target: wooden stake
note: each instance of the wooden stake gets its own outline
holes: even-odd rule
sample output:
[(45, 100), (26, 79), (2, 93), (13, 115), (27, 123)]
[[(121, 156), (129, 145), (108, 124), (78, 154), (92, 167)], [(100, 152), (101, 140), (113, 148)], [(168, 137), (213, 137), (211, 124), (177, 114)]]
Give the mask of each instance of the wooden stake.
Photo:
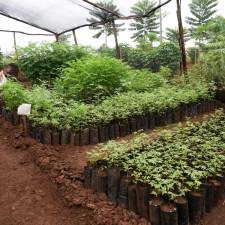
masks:
[(21, 117), (22, 121), (23, 131), (22, 131), (24, 136), (26, 137), (28, 134), (27, 121), (27, 116), (23, 115)]

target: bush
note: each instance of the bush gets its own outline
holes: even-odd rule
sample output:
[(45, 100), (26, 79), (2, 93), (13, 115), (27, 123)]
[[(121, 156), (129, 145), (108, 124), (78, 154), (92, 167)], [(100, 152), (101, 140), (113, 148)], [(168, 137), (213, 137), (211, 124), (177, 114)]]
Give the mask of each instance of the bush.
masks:
[(37, 83), (44, 80), (50, 82), (61, 74), (61, 70), (66, 66), (68, 61), (77, 60), (83, 57), (88, 55), (88, 48), (80, 47), (73, 45), (54, 43), (46, 43), (39, 46), (35, 44), (31, 44), (27, 47), (18, 49), (18, 51), (15, 59), (17, 64), (19, 65), (22, 71), (26, 73), (27, 76), (32, 82)]
[(204, 56), (202, 60), (203, 62), (202, 68), (204, 75), (205, 78), (207, 82), (214, 82), (217, 87), (220, 88), (225, 88), (225, 51), (223, 50), (219, 51), (211, 51)]
[(10, 110), (16, 110), (18, 106), (28, 101), (28, 91), (21, 85), (15, 81), (8, 80), (4, 85), (3, 88), (1, 95), (2, 95), (2, 98), (5, 103), (7, 109)]
[(180, 59), (180, 54), (179, 47), (174, 43), (170, 42), (167, 42), (163, 43), (157, 47), (150, 49), (152, 50), (145, 51), (141, 49), (137, 48), (122, 47), (122, 56), (124, 61), (125, 61), (131, 66), (137, 69), (141, 69), (145, 68), (153, 72), (159, 72), (160, 68), (160, 67), (165, 66), (172, 70), (172, 72), (176, 72), (179, 67)]
[(225, 88), (225, 51), (211, 51), (201, 57), (201, 62), (200, 64), (196, 64), (188, 73), (189, 82), (199, 82), (197, 81), (205, 82), (209, 84), (213, 84), (216, 88)]
[(63, 96), (68, 99), (73, 99), (81, 101), (88, 103), (95, 102), (104, 98), (110, 96), (114, 94), (122, 88), (122, 79), (125, 78), (128, 72), (129, 68), (119, 60), (114, 58), (97, 56), (98, 57), (91, 57), (76, 61), (71, 61), (68, 67), (63, 70), (64, 75), (60, 78), (56, 80), (55, 85), (55, 89)]
[[(144, 50), (140, 48), (133, 48), (129, 46), (124, 44), (120, 46), (121, 54), (121, 59), (125, 62), (126, 62), (132, 67), (136, 69), (147, 69), (151, 71), (152, 72), (159, 72), (162, 66), (167, 67), (174, 73), (178, 70), (180, 62), (180, 52), (179, 47), (176, 43), (170, 42), (165, 42), (156, 47), (146, 50)], [(107, 48), (108, 47), (103, 47), (98, 50), (102, 55), (107, 56), (115, 57), (116, 55), (115, 49)]]
[[(124, 88), (126, 91), (147, 92), (151, 92), (157, 88), (165, 86), (168, 82), (167, 78), (165, 77), (169, 75), (164, 73), (166, 73), (166, 69), (164, 69), (163, 68), (162, 73), (152, 73), (147, 70), (131, 70), (127, 78), (124, 82)], [(167, 73), (171, 72), (167, 70)]]
[(180, 51), (178, 45), (172, 42), (166, 42), (164, 43), (163, 43), (156, 48), (155, 49), (154, 61), (159, 64), (158, 66), (158, 70), (159, 70), (161, 66), (165, 66), (169, 68), (173, 71), (175, 72), (179, 67), (180, 63)]

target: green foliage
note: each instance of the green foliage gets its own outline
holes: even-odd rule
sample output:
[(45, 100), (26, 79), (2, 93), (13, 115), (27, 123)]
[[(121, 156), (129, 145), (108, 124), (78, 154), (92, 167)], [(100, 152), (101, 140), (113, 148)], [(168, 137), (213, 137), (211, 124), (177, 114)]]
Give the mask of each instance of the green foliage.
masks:
[(195, 33), (195, 37), (199, 39), (204, 39), (210, 42), (214, 42), (220, 40), (220, 38), (224, 36), (225, 34), (225, 18), (221, 16), (217, 16), (209, 21), (208, 23), (204, 24), (199, 27), (198, 28)]
[(60, 127), (60, 119), (63, 115), (64, 105), (59, 96), (58, 96), (53, 92), (49, 90), (43, 85), (41, 86), (35, 86), (29, 93), (29, 101), (32, 105), (32, 112), (30, 116), (30, 118), (33, 122), (35, 125), (49, 127), (47, 126), (54, 127)]
[(201, 47), (204, 49), (210, 50), (213, 49), (223, 49), (225, 45), (225, 37), (224, 39), (225, 33), (225, 18), (221, 16), (217, 16), (209, 21), (208, 23), (201, 26), (197, 29), (194, 35), (196, 39), (204, 40), (206, 42), (205, 44), (201, 43)]
[(216, 12), (217, 10), (215, 9), (218, 3), (218, 1), (216, 0), (192, 0), (192, 1), (189, 5), (192, 16), (186, 18), (186, 21), (191, 27), (192, 32), (195, 32), (196, 28), (197, 28), (200, 26), (209, 22), (212, 17)]
[[(159, 11), (155, 11), (155, 12), (144, 18), (139, 18), (133, 20), (135, 21), (130, 24), (130, 30), (134, 30), (135, 32), (132, 37), (134, 39), (137, 41), (139, 39), (144, 37), (150, 33), (158, 33), (159, 23)], [(149, 0), (140, 0), (136, 3), (135, 3), (133, 7), (131, 7), (131, 14), (138, 15), (138, 16), (142, 15), (146, 15), (148, 13), (154, 8), (156, 7), (157, 3), (157, 2)]]
[(27, 76), (32, 82), (37, 83), (41, 81), (46, 81), (50, 82), (56, 77), (60, 76), (62, 68), (66, 66), (68, 61), (77, 60), (89, 54), (87, 49), (83, 47), (80, 47), (73, 45), (54, 43), (45, 43), (40, 45), (32, 44), (24, 48), (20, 48), (15, 59), (17, 64), (20, 66), (21, 70), (25, 72)]
[(172, 71), (176, 71), (178, 69), (180, 62), (180, 51), (178, 45), (174, 43), (170, 42), (166, 42), (159, 45), (160, 46), (155, 49), (155, 59), (153, 59), (157, 62), (159, 62), (158, 68), (160, 69), (161, 66), (165, 66), (171, 69)]
[(189, 47), (187, 52), (188, 52), (189, 59), (190, 57), (190, 62), (193, 64), (197, 63), (199, 60), (200, 55), (200, 51), (199, 48), (195, 47), (191, 47), (190, 49)]
[[(127, 45), (122, 45), (120, 46), (121, 52), (121, 59), (125, 62), (132, 67), (136, 69), (147, 69), (153, 72), (158, 72), (160, 71), (160, 67), (168, 67), (174, 73), (176, 72), (179, 67), (180, 61), (180, 52), (179, 47), (176, 43), (170, 42), (165, 42), (161, 44), (157, 47), (151, 47), (150, 43), (146, 42), (143, 44), (144, 43), (139, 44), (138, 48), (133, 48)], [(104, 56), (109, 56), (114, 57), (116, 56), (115, 49), (112, 49), (104, 47), (99, 49), (99, 52)]]
[(201, 63), (190, 70), (188, 74), (190, 82), (191, 81), (195, 81), (193, 82), (200, 81), (205, 82), (209, 84), (213, 84), (218, 88), (224, 88), (225, 86), (225, 51), (223, 50), (212, 50), (202, 56), (201, 59)]
[(131, 175), (133, 182), (149, 185), (152, 190), (152, 194), (163, 197), (167, 199), (172, 200), (180, 196), (185, 196), (189, 191), (198, 190), (203, 180), (216, 176), (222, 176), (225, 168), (225, 153), (224, 134), (225, 130), (224, 126), (225, 120), (225, 116), (223, 112), (218, 112), (215, 116), (208, 121), (194, 124), (189, 123), (188, 127), (180, 127), (174, 132), (165, 132), (154, 141), (149, 139), (148, 135), (144, 134), (137, 135), (129, 141), (122, 141), (120, 142), (112, 141), (97, 147), (92, 151), (88, 153), (88, 158), (93, 165), (99, 164), (102, 168), (117, 166), (121, 168), (123, 172)]
[[(93, 126), (93, 127), (104, 124), (108, 124), (113, 121), (118, 120), (116, 121), (126, 120), (141, 115), (154, 112), (160, 113), (177, 108), (181, 104), (186, 104), (210, 98), (211, 97), (208, 86), (197, 82), (193, 85), (188, 84), (179, 86), (171, 86), (167, 84), (163, 84), (163, 79), (159, 78), (149, 79), (150, 90), (152, 92), (131, 92), (121, 93), (106, 99), (96, 105), (85, 104), (71, 100), (66, 101), (61, 96), (61, 94), (50, 90), (43, 86), (37, 86), (30, 90), (26, 90), (20, 85), (18, 83), (9, 81), (3, 88), (2, 97), (6, 104), (7, 108), (11, 110), (15, 109), (22, 103), (32, 103), (32, 111), (29, 118), (37, 126), (51, 127), (57, 129), (70, 128), (76, 130), (80, 130), (81, 128)], [(136, 88), (139, 91), (143, 91), (148, 88), (142, 86), (138, 84)], [(155, 88), (154, 85), (160, 83), (161, 81), (163, 86), (159, 88)], [(166, 70), (161, 72), (161, 74), (166, 74)]]
[(7, 109), (10, 110), (16, 110), (18, 106), (22, 104), (23, 103), (27, 103), (28, 99), (28, 91), (21, 85), (15, 81), (9, 80), (4, 85), (1, 94), (2, 98), (5, 103)]
[[(166, 39), (171, 42), (173, 42), (177, 44), (179, 44), (179, 32), (178, 28), (167, 28), (166, 31)], [(184, 28), (184, 41), (187, 42), (191, 39), (190, 36), (189, 32), (187, 28)]]
[(151, 34), (147, 34), (142, 37), (138, 38), (137, 41), (138, 43), (137, 48), (142, 49), (144, 51), (148, 51), (152, 50), (153, 46), (153, 43), (161, 40), (157, 37), (157, 34), (153, 33), (149, 33)]
[(103, 56), (112, 57), (116, 57), (116, 53), (114, 48), (110, 48), (105, 46), (104, 44), (103, 46), (102, 46), (98, 49), (97, 50), (98, 53)]
[(153, 72), (158, 72), (160, 71), (160, 67), (164, 66), (169, 68), (174, 73), (176, 72), (179, 67), (180, 61), (180, 51), (178, 45), (174, 43), (170, 42), (165, 42), (154, 48), (148, 51), (136, 48), (131, 48), (126, 46), (121, 48), (122, 52), (122, 59), (126, 62), (132, 67), (136, 69), (147, 69)]
[(213, 50), (204, 55), (204, 56), (202, 59), (203, 63), (201, 66), (201, 68), (203, 71), (204, 76), (207, 82), (213, 82), (215, 83), (217, 87), (225, 87), (225, 51), (223, 50)]
[(170, 76), (171, 72), (170, 70), (166, 68), (162, 68), (162, 73), (152, 73), (146, 70), (141, 71), (139, 70), (132, 70), (130, 71), (128, 76), (124, 81), (124, 89), (127, 91), (133, 91), (131, 90), (138, 92), (151, 92), (157, 88), (165, 86), (168, 82), (167, 78)]
[(68, 64), (68, 67), (63, 70), (64, 75), (55, 82), (55, 89), (66, 98), (73, 99), (89, 103), (91, 102), (95, 102), (101, 99), (114, 94), (121, 89), (122, 85), (122, 79), (125, 78), (128, 72), (129, 68), (119, 60), (114, 58), (97, 56), (93, 57), (85, 58), (84, 60), (72, 61)]
[(0, 52), (0, 69), (4, 68), (3, 67), (3, 55), (1, 51)]

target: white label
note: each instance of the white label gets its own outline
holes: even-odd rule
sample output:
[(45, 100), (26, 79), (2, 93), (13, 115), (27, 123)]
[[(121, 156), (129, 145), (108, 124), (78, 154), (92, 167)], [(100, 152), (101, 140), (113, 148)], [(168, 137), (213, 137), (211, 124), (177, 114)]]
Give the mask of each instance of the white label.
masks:
[(23, 104), (19, 106), (17, 112), (18, 115), (30, 115), (31, 111), (31, 104)]

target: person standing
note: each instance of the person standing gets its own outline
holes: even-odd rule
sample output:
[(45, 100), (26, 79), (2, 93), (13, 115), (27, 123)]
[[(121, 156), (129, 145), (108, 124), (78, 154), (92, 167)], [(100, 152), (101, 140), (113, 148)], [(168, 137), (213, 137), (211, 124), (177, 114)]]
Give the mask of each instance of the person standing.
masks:
[(7, 79), (5, 75), (3, 70), (1, 70), (0, 73), (0, 87), (2, 87), (7, 81)]

